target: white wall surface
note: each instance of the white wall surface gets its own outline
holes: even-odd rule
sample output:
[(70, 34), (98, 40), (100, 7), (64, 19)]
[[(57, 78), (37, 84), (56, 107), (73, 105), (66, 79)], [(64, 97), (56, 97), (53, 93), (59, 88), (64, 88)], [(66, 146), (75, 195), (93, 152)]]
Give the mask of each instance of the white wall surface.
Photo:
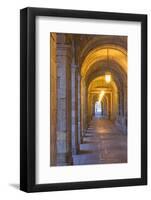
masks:
[[(147, 186), (128, 187), (103, 189), (96, 189), (76, 191), (50, 192), (29, 194), (19, 191), (19, 118), (19, 47), (19, 9), (29, 6), (36, 7), (62, 8), (67, 9), (73, 9), (105, 11), (136, 13), (141, 13), (148, 14), (148, 35), (151, 35), (151, 28), (150, 19), (151, 7), (150, 0), (135, 1), (129, 0), (124, 1), (118, 0), (107, 0), (103, 1), (99, 0), (74, 0), (76, 1), (68, 0), (40, 0), (35, 1), (33, 0), (5, 0), (0, 2), (0, 137), (0, 199), (32, 200), (65, 199), (70, 199), (74, 200), (81, 199), (103, 199), (107, 200), (110, 199), (115, 200), (139, 199), (144, 199), (146, 200), (151, 199), (151, 175), (150, 171), (151, 167), (151, 138), (150, 133), (148, 135), (148, 149), (149, 153), (148, 158), (149, 164), (148, 168), (149, 178), (149, 185)], [(148, 41), (149, 50), (148, 54), (150, 56), (151, 44), (150, 37), (149, 36)], [(151, 114), (149, 115), (148, 123), (151, 124)], [(148, 67), (151, 63), (151, 60), (149, 56), (148, 63)], [(151, 79), (149, 76), (149, 88), (151, 85)], [(149, 101), (151, 101), (151, 95), (149, 91)], [(151, 71), (149, 66), (148, 75)], [(150, 132), (150, 126), (148, 131)], [(151, 111), (149, 106), (150, 114)]]

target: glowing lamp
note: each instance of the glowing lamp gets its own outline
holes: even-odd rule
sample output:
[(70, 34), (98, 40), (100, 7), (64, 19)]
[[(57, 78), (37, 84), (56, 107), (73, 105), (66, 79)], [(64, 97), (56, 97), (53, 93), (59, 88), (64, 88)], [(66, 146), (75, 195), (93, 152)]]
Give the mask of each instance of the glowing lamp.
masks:
[(105, 75), (105, 79), (106, 83), (110, 83), (111, 81), (111, 74), (110, 73), (106, 73)]

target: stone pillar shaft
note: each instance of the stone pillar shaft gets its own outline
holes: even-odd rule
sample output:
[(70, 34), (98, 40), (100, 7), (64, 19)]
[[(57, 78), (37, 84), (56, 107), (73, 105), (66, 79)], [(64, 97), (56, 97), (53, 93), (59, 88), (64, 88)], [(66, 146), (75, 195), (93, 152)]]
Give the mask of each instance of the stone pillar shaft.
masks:
[(57, 75), (56, 58), (56, 35), (55, 33), (51, 33), (50, 36), (50, 56), (51, 60), (50, 61), (50, 164), (51, 166), (55, 166), (56, 164), (56, 139), (57, 141), (56, 133), (57, 115), (56, 111), (57, 111), (57, 91), (56, 84), (57, 80), (56, 79)]
[(81, 127), (81, 83), (80, 85), (81, 79), (79, 72), (78, 74), (78, 140), (79, 146), (82, 142), (82, 138)]
[(57, 165), (67, 165), (72, 164), (71, 147), (71, 120), (70, 122), (71, 118), (70, 112), (71, 114), (71, 108), (70, 104), (71, 100), (71, 87), (70, 83), (71, 79), (71, 72), (70, 68), (71, 62), (70, 54), (71, 48), (70, 50), (70, 45), (63, 44), (59, 44), (57, 50), (58, 50), (57, 55), (58, 78), (58, 85), (57, 83), (58, 92), (57, 97), (58, 95), (57, 102), (57, 126), (58, 124), (57, 131)]
[(86, 88), (84, 80), (81, 80), (81, 126), (82, 138), (84, 136), (86, 129)]
[(71, 74), (72, 78), (72, 84), (71, 82), (72, 86), (72, 154), (77, 154), (78, 152), (79, 147), (78, 144), (78, 81), (77, 66), (73, 64), (72, 65), (71, 70), (72, 70)]

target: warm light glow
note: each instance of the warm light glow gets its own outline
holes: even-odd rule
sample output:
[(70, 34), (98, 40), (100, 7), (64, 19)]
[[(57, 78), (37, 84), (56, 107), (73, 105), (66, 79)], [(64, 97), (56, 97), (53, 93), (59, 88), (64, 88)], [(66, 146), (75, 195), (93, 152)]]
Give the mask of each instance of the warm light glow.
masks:
[(98, 102), (101, 103), (103, 97), (105, 93), (105, 91), (103, 89), (100, 93)]
[(111, 75), (109, 74), (105, 74), (105, 79), (106, 83), (110, 83), (111, 81)]

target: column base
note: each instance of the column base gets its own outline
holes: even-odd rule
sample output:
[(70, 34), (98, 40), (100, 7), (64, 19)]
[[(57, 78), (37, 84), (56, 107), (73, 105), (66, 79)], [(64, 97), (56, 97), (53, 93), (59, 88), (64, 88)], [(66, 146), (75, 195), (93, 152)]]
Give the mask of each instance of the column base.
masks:
[(57, 161), (56, 166), (64, 166), (73, 165), (73, 161), (71, 153), (57, 153)]

